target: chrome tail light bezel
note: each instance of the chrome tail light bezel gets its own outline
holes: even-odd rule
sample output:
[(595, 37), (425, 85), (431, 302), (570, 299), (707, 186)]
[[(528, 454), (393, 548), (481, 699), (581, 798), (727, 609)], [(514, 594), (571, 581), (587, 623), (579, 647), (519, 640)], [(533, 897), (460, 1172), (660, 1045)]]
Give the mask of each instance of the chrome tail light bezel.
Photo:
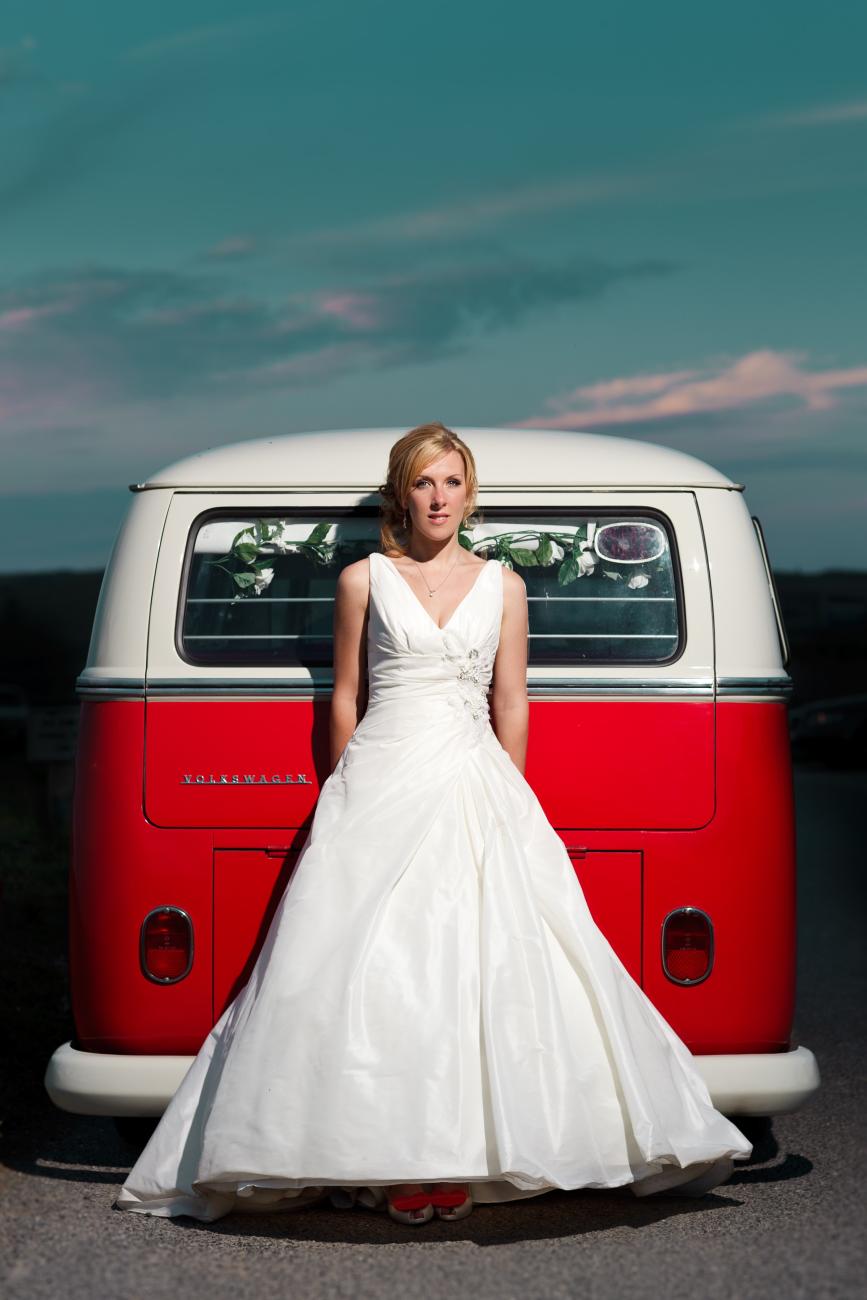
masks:
[[(661, 925), (660, 940), (660, 952), (662, 968), (667, 979), (676, 984), (683, 986), (693, 986), (704, 982), (710, 975), (713, 969), (715, 949), (714, 927), (710, 915), (701, 908), (691, 905), (684, 905), (671, 910), (665, 917)], [(685, 915), (702, 917), (706, 924), (708, 937), (707, 968), (703, 974), (695, 978), (687, 977), (682, 978), (675, 975), (669, 970), (666, 958), (666, 936), (669, 926), (674, 919)]]
[[(192, 969), (195, 945), (193, 924), (190, 915), (181, 907), (174, 905), (163, 905), (151, 909), (143, 918), (140, 928), (140, 941), (139, 946), (140, 968), (147, 979), (160, 985), (176, 984), (186, 978)], [(185, 923), (188, 935), (189, 952), (186, 967), (180, 974), (168, 976), (159, 976), (149, 970), (146, 958), (146, 938), (148, 925), (152, 918), (158, 914), (167, 912), (179, 915)]]

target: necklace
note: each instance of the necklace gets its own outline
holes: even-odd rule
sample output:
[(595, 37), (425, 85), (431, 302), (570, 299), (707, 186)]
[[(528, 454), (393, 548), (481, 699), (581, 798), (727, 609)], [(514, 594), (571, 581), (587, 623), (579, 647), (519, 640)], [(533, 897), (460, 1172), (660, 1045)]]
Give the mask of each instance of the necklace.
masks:
[(432, 589), (428, 585), (426, 577), (417, 562), (410, 556), (408, 556), (420, 573), (427, 589), (429, 597), (432, 597), (435, 592), (442, 586), (458, 563), (459, 556), (452, 565), (445, 577), (438, 586)]

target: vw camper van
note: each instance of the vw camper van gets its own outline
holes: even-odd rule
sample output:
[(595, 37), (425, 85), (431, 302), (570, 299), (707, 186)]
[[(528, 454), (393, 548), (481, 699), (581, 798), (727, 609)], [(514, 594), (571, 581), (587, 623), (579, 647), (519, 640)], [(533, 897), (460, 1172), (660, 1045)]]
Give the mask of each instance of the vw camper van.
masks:
[[(648, 442), (579, 432), (470, 428), (459, 430), (477, 457), (480, 521), (460, 534), (463, 546), (520, 572), (529, 596), (529, 739), (526, 776), (568, 852), (592, 913), (625, 966), (694, 1055), (717, 1108), (730, 1115), (770, 1115), (799, 1108), (820, 1086), (816, 1057), (794, 1038), (796, 871), (792, 774), (787, 724), (788, 648), (765, 542), (740, 485), (693, 456)], [(378, 486), (401, 428), (317, 432), (243, 442), (193, 455), (137, 484), (103, 581), (87, 663), (77, 683), (81, 702), (70, 879), (70, 968), (74, 1037), (53, 1052), (44, 1081), (53, 1102), (68, 1111), (118, 1117), (160, 1115), (209, 1031), (244, 984), (304, 845), (321, 784), (328, 775), (334, 589), (340, 568), (378, 548)]]

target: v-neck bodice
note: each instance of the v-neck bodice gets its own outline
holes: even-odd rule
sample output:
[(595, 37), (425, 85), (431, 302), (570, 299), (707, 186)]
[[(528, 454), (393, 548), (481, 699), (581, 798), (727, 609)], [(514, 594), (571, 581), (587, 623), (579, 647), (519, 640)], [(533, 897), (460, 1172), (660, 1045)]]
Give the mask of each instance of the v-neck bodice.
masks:
[(469, 589), (455, 607), (445, 624), (439, 625), (430, 613), (419, 600), (412, 588), (400, 572), (397, 566), (388, 556), (382, 555), (388, 565), (398, 579), (407, 589), (409, 594), (416, 602), (424, 614), (439, 631), (444, 632), (457, 616), (465, 602), (469, 599), (478, 583), (482, 580), (486, 564), (481, 565), (480, 570)]
[(405, 710), (407, 729), (420, 726), (426, 718), (467, 721), (477, 730), (489, 728), (487, 696), (499, 641), (503, 602), (503, 577), (500, 562), (487, 561), (443, 627), (435, 622), (392, 561), (379, 551), (370, 554), (370, 595), (367, 644), (368, 666), (368, 690), (367, 726), (379, 707), (386, 705), (399, 713)]

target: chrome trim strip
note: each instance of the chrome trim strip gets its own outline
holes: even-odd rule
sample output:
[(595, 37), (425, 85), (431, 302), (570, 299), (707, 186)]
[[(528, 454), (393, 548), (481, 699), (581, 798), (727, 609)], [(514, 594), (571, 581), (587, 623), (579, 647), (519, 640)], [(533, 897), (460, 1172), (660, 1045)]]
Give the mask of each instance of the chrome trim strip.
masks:
[(92, 689), (110, 689), (114, 690), (125, 689), (143, 689), (144, 679), (140, 677), (131, 678), (111, 677), (91, 677), (86, 673), (82, 673), (76, 678), (75, 686), (77, 691)]
[[(78, 681), (78, 693), (81, 697), (106, 699), (133, 698), (168, 699), (182, 697), (200, 698), (214, 696), (271, 696), (281, 698), (312, 698), (332, 695), (333, 677), (311, 680), (263, 678), (215, 678), (192, 677), (175, 679), (132, 680), (106, 680), (98, 684)], [(551, 696), (584, 696), (588, 694), (646, 696), (680, 696), (713, 697), (713, 685), (711, 679), (671, 678), (597, 678), (551, 677), (528, 680), (528, 695), (535, 698)]]
[[(328, 675), (318, 679), (218, 677), (163, 678), (141, 679), (90, 679), (80, 676), (76, 684), (77, 695), (85, 699), (208, 697), (218, 695), (252, 696), (256, 695), (297, 698), (313, 698), (331, 695), (334, 677)], [(714, 696), (714, 684), (711, 678), (663, 677), (584, 677), (566, 676), (530, 678), (527, 682), (528, 695), (532, 698), (555, 696), (615, 695), (647, 698), (681, 696), (704, 698)], [(793, 680), (788, 675), (773, 677), (722, 677), (716, 683), (716, 696), (726, 700), (743, 697), (775, 699), (787, 699), (793, 691)]]
[(713, 698), (713, 684), (710, 679), (684, 678), (642, 678), (638, 677), (620, 678), (601, 678), (549, 677), (536, 679), (528, 678), (527, 691), (529, 698), (580, 698), (588, 696), (612, 696), (634, 698), (667, 698), (672, 697)]
[[(128, 490), (134, 493), (146, 491), (171, 491), (181, 494), (207, 493), (225, 495), (241, 495), (252, 492), (286, 495), (316, 493), (357, 498), (366, 498), (379, 490), (376, 484), (354, 486), (329, 482), (301, 484), (270, 483), (258, 484), (253, 482), (244, 484), (212, 482), (190, 483), (158, 482), (145, 481), (128, 485)], [(700, 481), (654, 482), (649, 481), (593, 482), (564, 482), (556, 485), (530, 484), (525, 481), (520, 484), (486, 482), (484, 490), (486, 494), (502, 492), (522, 496), (536, 496), (542, 493), (559, 494), (566, 492), (580, 493), (601, 491), (610, 492), (673, 492), (698, 489), (704, 490), (743, 491), (746, 485), (736, 482), (724, 483)], [(479, 502), (483, 509), (486, 503)]]
[(80, 675), (75, 684), (75, 692), (80, 700), (95, 699), (105, 700), (134, 699), (144, 699), (144, 680), (140, 678), (132, 679), (113, 678), (99, 679), (90, 679)]
[(735, 696), (759, 696), (777, 699), (788, 698), (792, 693), (794, 685), (792, 677), (787, 674), (774, 677), (718, 677), (717, 682), (717, 696), (724, 698)]

